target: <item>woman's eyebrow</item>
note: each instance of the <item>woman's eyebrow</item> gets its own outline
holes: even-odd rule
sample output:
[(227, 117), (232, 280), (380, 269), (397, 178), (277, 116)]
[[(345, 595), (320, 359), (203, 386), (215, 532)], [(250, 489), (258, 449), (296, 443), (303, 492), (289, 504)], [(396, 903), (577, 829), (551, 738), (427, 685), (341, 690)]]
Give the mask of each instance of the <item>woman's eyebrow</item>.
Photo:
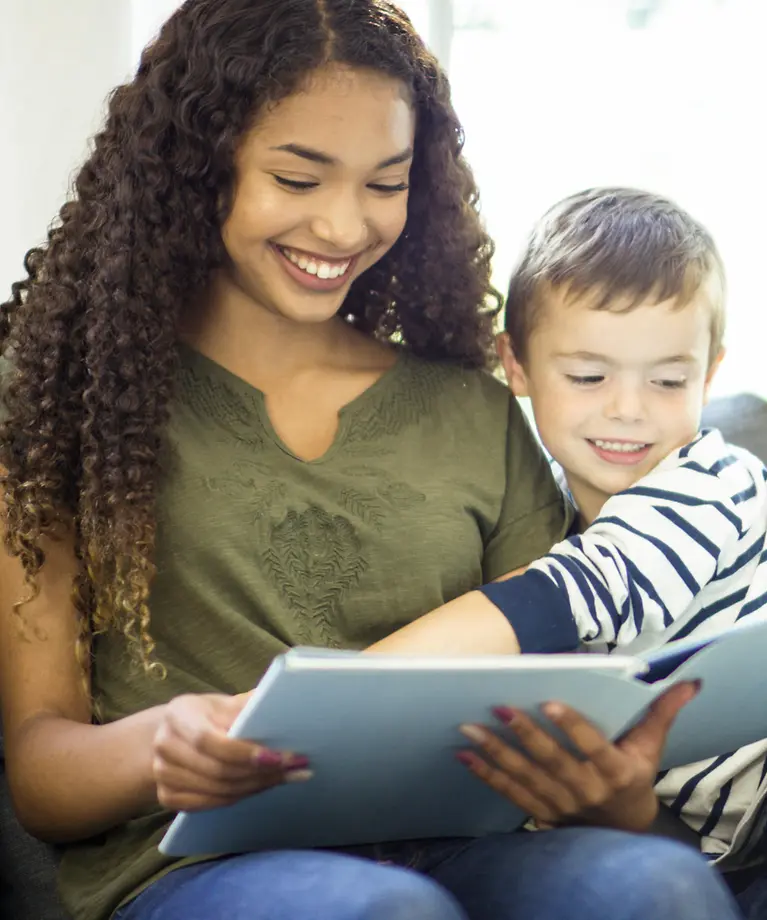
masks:
[[(289, 143), (270, 148), (272, 150), (286, 152), (313, 162), (329, 166), (337, 166), (339, 161), (334, 157), (324, 152), (295, 143)], [(375, 166), (377, 170), (404, 163), (411, 159), (413, 155), (413, 147), (409, 147), (396, 154), (383, 160)]]

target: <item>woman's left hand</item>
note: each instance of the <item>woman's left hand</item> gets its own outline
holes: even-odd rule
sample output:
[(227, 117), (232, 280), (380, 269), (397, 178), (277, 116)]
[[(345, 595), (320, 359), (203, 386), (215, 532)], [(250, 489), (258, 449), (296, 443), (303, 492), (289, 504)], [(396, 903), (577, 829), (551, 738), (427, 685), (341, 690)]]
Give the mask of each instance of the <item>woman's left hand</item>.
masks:
[(584, 756), (582, 760), (572, 754), (524, 714), (503, 708), (495, 710), (496, 716), (513, 730), (529, 756), (512, 749), (486, 728), (476, 725), (462, 726), (462, 732), (482, 750), (488, 761), (470, 751), (459, 751), (457, 756), (473, 773), (544, 826), (573, 823), (597, 824), (632, 831), (647, 831), (657, 816), (658, 802), (653, 789), (666, 737), (679, 710), (695, 696), (698, 690), (695, 684), (686, 683), (673, 686), (655, 702), (643, 720), (614, 745), (592, 725), (575, 711), (558, 703), (547, 704), (543, 710), (547, 718), (561, 729)]

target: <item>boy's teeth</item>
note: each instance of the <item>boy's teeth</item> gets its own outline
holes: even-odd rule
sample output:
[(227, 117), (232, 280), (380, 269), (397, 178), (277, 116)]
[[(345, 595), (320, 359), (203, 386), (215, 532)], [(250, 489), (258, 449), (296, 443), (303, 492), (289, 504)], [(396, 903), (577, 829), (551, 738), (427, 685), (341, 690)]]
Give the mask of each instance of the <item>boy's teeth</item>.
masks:
[(284, 247), (280, 247), (283, 254), (294, 264), (302, 270), (323, 280), (337, 278), (344, 274), (348, 269), (350, 264), (350, 260), (345, 262), (332, 264), (307, 258), (305, 255), (296, 253)]
[(638, 452), (646, 448), (647, 444), (635, 444), (624, 442), (620, 442), (606, 441), (598, 439), (594, 439), (594, 444), (601, 449), (613, 452)]

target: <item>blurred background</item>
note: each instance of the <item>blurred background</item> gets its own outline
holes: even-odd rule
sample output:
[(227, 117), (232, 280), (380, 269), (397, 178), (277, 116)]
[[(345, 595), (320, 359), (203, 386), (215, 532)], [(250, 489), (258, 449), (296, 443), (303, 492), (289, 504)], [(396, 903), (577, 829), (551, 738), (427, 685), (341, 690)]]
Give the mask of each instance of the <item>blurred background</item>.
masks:
[[(516, 255), (533, 221), (558, 198), (591, 185), (620, 184), (640, 186), (671, 196), (709, 226), (719, 243), (728, 271), (730, 291), (729, 354), (716, 383), (717, 395), (747, 391), (767, 396), (763, 335), (767, 328), (764, 279), (767, 206), (767, 134), (763, 126), (767, 80), (767, 2), (763, 0), (399, 0), (450, 73), (456, 108), (466, 128), (466, 153), (478, 177), (485, 221), (498, 246), (493, 275), (503, 290)], [(0, 202), (0, 295), (21, 273), (22, 254), (39, 240), (65, 196), (68, 183), (100, 121), (109, 89), (131, 76), (141, 50), (179, 3), (175, 0), (0, 0)]]

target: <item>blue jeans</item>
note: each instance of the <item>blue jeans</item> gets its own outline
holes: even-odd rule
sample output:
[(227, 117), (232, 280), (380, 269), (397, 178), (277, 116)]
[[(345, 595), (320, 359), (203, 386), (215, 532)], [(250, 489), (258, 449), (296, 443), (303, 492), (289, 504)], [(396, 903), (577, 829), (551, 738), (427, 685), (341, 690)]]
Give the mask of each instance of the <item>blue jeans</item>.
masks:
[(574, 828), (534, 833), (520, 832), (477, 839), (444, 840), (361, 847), (343, 851), (283, 851), (240, 855), (180, 868), (159, 880), (117, 913), (118, 920), (563, 920), (736, 920), (743, 917), (719, 876), (692, 848), (667, 839), (593, 828)]

